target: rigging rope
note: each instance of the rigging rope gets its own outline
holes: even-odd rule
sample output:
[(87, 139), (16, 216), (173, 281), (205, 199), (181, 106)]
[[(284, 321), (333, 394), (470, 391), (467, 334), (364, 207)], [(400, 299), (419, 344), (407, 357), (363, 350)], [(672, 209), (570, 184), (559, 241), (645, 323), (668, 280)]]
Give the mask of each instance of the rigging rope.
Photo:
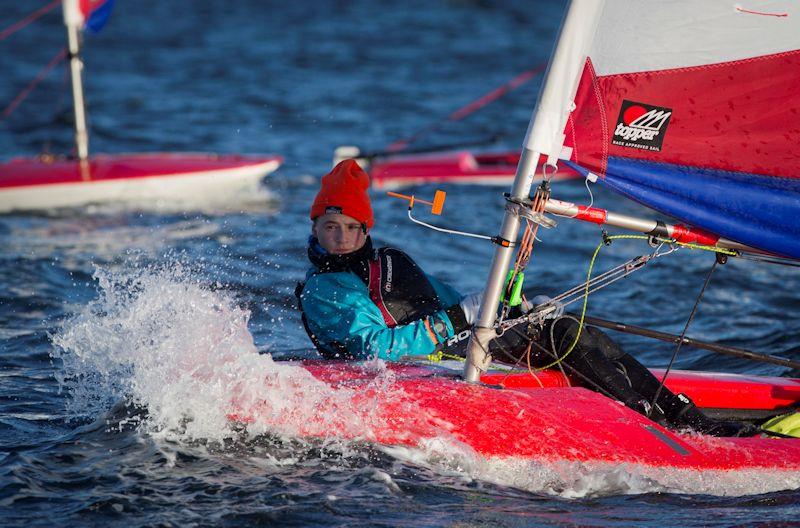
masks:
[[(605, 285), (589, 290), (594, 281), (591, 277), (592, 271), (598, 255), (603, 246), (607, 245), (610, 241), (624, 239), (651, 240), (652, 237), (641, 235), (620, 235), (608, 236), (604, 234), (604, 239), (596, 248), (591, 259), (587, 273), (587, 279), (584, 284), (582, 297), (583, 301), (577, 331), (575, 337), (567, 350), (559, 357), (555, 349), (555, 341), (552, 332), (553, 328), (551, 325), (551, 343), (556, 360), (534, 370), (539, 371), (559, 365), (573, 351), (579, 340), (583, 329), (588, 303), (589, 294)], [(697, 244), (676, 242), (677, 241), (656, 238), (661, 244), (650, 257), (657, 257), (669, 254), (674, 250), (663, 253), (658, 252), (661, 246), (666, 243), (689, 248), (710, 251), (727, 255), (736, 254), (736, 252), (716, 247)], [(690, 317), (690, 322), (701, 299), (699, 297)], [(688, 323), (681, 337), (683, 338), (688, 327)], [(560, 296), (561, 299), (575, 288)], [(611, 282), (617, 280), (623, 277), (616, 277)], [(608, 271), (602, 275), (609, 275)], [(640, 269), (641, 266), (631, 270)], [(530, 353), (530, 347), (527, 352)]]
[(3, 40), (22, 29), (56, 7), (61, 4), (61, 0), (53, 0), (53, 1), (13, 24), (0, 32), (0, 41)]
[(651, 405), (651, 410), (655, 405), (657, 400), (661, 393), (672, 367), (683, 344), (685, 336), (692, 321), (713, 273), (715, 270), (719, 260), (715, 260), (707, 275), (690, 314), (682, 331), (669, 363), (663, 375), (658, 388), (653, 398)]
[[(583, 299), (579, 320), (567, 315), (578, 323), (578, 328), (568, 349), (560, 357), (555, 343), (554, 330), (555, 323), (562, 317), (556, 318), (550, 328), (550, 344), (553, 350), (549, 350), (536, 343), (526, 334), (528, 345), (526, 351), (518, 357), (506, 350), (497, 338), (492, 339), (503, 353), (514, 363), (509, 367), (502, 368), (508, 372), (500, 384), (512, 373), (525, 358), (528, 373), (542, 385), (535, 372), (558, 366), (566, 378), (563, 361), (577, 346), (584, 327), (589, 295), (643, 267), (650, 259), (667, 255), (682, 247), (713, 252), (718, 256), (704, 284), (678, 342), (676, 349), (653, 400), (658, 398), (678, 353), (712, 274), (721, 256), (740, 256), (737, 251), (702, 244), (681, 242), (671, 239), (645, 235), (609, 235), (602, 230), (602, 239), (591, 256), (585, 283), (570, 289), (540, 306), (558, 303), (563, 306)], [(522, 273), (529, 263), (540, 224), (523, 215), (526, 222), (513, 267), (510, 271), (502, 300), (502, 309), (495, 327), (500, 338), (506, 331), (520, 332), (514, 327), (526, 321), (530, 324), (543, 324), (546, 312), (541, 312), (531, 309), (523, 293), (522, 300), (529, 313), (509, 321), (505, 319), (511, 309), (510, 300), (518, 277), (522, 279)], [(652, 253), (634, 258), (593, 278), (592, 274), (595, 263), (601, 249), (613, 240), (646, 240), (651, 245), (657, 245)], [(529, 206), (533, 215), (543, 214), (550, 195), (549, 180), (544, 166), (545, 178), (537, 188)], [(535, 345), (556, 359), (543, 366), (534, 368), (531, 363), (531, 348)], [(435, 362), (445, 359), (465, 361), (463, 357), (438, 351), (425, 357), (430, 361)], [(409, 218), (416, 222), (439, 231), (491, 239), (485, 236), (444, 229), (418, 221), (411, 216), (409, 207)], [(578, 372), (566, 365), (572, 373), (595, 385)], [(669, 249), (661, 253), (663, 245), (668, 245)], [(485, 353), (490, 354), (479, 341)], [(580, 296), (573, 298), (581, 290)]]
[[(518, 249), (514, 265), (506, 285), (505, 293), (503, 296), (503, 307), (501, 319), (504, 319), (510, 309), (510, 301), (512, 296), (512, 292), (518, 279), (529, 264), (539, 227), (539, 223), (533, 223), (526, 216), (525, 221), (525, 228)], [(544, 213), (545, 207), (551, 193), (548, 180), (544, 179), (542, 183), (538, 186), (533, 197), (531, 207), (531, 212), (535, 215), (540, 215)], [(527, 300), (523, 293), (522, 298), (523, 303), (527, 306)]]
[(50, 61), (36, 76), (29, 84), (26, 88), (23, 89), (7, 107), (3, 110), (2, 115), (3, 119), (8, 118), (14, 111), (27, 97), (35, 88), (50, 72), (53, 68), (63, 61), (67, 54), (67, 47), (62, 47), (61, 49)]
[(441, 128), (444, 123), (458, 121), (466, 117), (481, 108), (498, 99), (534, 78), (546, 68), (546, 62), (534, 68), (521, 73), (503, 85), (495, 89), (452, 113), (444, 119), (433, 123), (423, 128), (418, 130), (406, 138), (394, 142), (387, 147), (386, 151), (392, 153), (397, 153), (406, 149), (410, 144), (415, 142), (426, 135)]

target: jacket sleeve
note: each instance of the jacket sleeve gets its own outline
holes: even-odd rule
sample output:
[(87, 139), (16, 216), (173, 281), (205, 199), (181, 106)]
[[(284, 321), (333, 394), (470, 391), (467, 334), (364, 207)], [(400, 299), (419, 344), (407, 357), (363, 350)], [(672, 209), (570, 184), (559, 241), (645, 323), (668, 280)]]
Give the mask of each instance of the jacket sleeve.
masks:
[[(310, 276), (301, 295), (302, 305), (310, 330), (322, 344), (341, 343), (355, 358), (364, 359), (376, 356), (385, 360), (395, 361), (406, 355), (426, 355), (432, 353), (437, 345), (453, 335), (453, 326), (445, 310), (408, 324), (389, 328), (386, 324), (380, 311), (370, 298), (366, 285), (353, 273), (325, 273)], [(448, 298), (441, 299), (446, 306), (457, 293), (452, 288), (446, 289), (441, 283), (432, 281), (437, 294)], [(441, 329), (438, 333), (434, 330), (437, 326)]]

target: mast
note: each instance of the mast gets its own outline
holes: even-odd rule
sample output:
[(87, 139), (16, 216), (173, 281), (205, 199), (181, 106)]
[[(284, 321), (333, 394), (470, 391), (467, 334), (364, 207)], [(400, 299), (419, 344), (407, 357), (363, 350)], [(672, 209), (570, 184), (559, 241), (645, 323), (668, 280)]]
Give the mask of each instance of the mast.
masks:
[(78, 159), (83, 166), (88, 160), (88, 133), (82, 81), (82, 74), (83, 64), (80, 54), (81, 34), (83, 22), (83, 16), (79, 10), (78, 0), (63, 0), (63, 12), (64, 22), (67, 28), (68, 45), (70, 61), (70, 69), (74, 111), (75, 133), (75, 142)]
[[(555, 163), (563, 146), (565, 124), (572, 106), (581, 72), (602, 11), (604, 0), (573, 0), (567, 8), (539, 98), (528, 128), (511, 192), (511, 199), (528, 199), (534, 174), (540, 155), (546, 155), (549, 163)], [(479, 315), (467, 349), (467, 358), (463, 375), (466, 381), (474, 383), (480, 381), (480, 373), (488, 368), (492, 358), (488, 353), (489, 342), (495, 334), (493, 327), (502, 287), (505, 280), (520, 227), (520, 219), (516, 213), (507, 209), (502, 224)]]

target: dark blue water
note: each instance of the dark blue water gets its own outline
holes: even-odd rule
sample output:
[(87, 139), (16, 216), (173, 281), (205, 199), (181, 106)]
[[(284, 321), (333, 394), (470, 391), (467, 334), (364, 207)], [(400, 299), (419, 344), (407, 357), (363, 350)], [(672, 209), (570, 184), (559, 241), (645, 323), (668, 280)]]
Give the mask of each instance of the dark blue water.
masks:
[[(316, 4), (271, 2), (169, 2), (121, 0), (106, 31), (87, 38), (85, 70), (93, 152), (172, 151), (282, 153), (287, 163), (264, 182), (268, 198), (215, 210), (163, 213), (104, 206), (90, 211), (4, 215), (0, 224), (0, 525), (253, 526), (528, 526), (532, 525), (683, 526), (793, 525), (800, 514), (798, 491), (765, 492), (767, 486), (719, 476), (700, 490), (693, 484), (671, 488), (640, 479), (566, 474), (557, 484), (527, 473), (485, 474), (481, 466), (354, 443), (303, 441), (282, 430), (232, 430), (220, 403), (233, 387), (257, 387), (266, 373), (290, 381), (286, 390), (264, 395), (302, 407), (296, 388), (314, 389), (298, 373), (269, 359), (313, 355), (293, 306), (293, 287), (304, 273), (308, 207), (336, 146), (354, 143), (371, 150), (405, 137), (547, 58), (560, 15), (561, 2), (333, 2)], [(737, 261), (716, 270), (689, 335), (773, 354), (800, 345), (800, 280), (796, 269)], [(681, 331), (714, 258), (683, 249), (590, 298), (591, 314), (673, 332)], [(481, 289), (492, 250), (486, 243), (433, 233), (409, 223), (403, 205), (375, 193), (376, 241), (404, 247), (430, 272), (467, 292)], [(0, 146), (4, 156), (71, 151), (67, 79), (58, 68), (1, 127)], [(541, 233), (532, 261), (529, 281), (554, 294), (583, 281), (600, 230), (560, 219), (558, 229)], [(8, 103), (64, 43), (60, 15), (54, 13), (0, 44), (0, 104)], [(484, 111), (429, 135), (427, 143), (466, 141), (500, 133), (498, 147), (515, 149), (521, 143), (538, 86), (534, 82)], [(499, 227), (503, 203), (497, 192), (475, 187), (449, 188), (443, 225), (491, 234)], [(786, 369), (685, 349), (678, 358), (678, 367), (779, 375)], [(622, 344), (650, 366), (665, 366), (673, 350), (668, 345), (617, 335)], [(598, 270), (649, 250), (638, 242), (618, 242), (602, 251)], [(6, 27), (38, 6), (2, 0), (0, 27)], [(595, 188), (595, 202), (626, 214), (649, 214)], [(562, 200), (589, 201), (587, 190), (579, 184), (556, 188)], [(225, 357), (225, 372), (213, 369)], [(415, 190), (431, 196), (433, 187)]]

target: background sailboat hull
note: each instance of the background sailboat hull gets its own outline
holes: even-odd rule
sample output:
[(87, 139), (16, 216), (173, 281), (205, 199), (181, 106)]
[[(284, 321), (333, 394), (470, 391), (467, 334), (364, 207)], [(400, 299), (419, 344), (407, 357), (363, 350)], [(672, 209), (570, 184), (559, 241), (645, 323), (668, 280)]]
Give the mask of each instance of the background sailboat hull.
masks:
[[(389, 190), (416, 185), (449, 183), (454, 184), (508, 186), (513, 182), (520, 156), (519, 152), (473, 153), (467, 151), (457, 151), (431, 154), (393, 156), (375, 161), (371, 164), (369, 171), (373, 187)], [(554, 177), (558, 179), (578, 178), (578, 174), (565, 166)]]
[(277, 169), (283, 160), (278, 156), (239, 156), (235, 155), (148, 153), (149, 154), (99, 155), (90, 158), (87, 170), (83, 170), (77, 161), (60, 159), (52, 160), (19, 158), (0, 165), (0, 213), (15, 210), (38, 210), (108, 202), (141, 202), (152, 200), (200, 201), (207, 197), (216, 201), (257, 189), (262, 178)]

